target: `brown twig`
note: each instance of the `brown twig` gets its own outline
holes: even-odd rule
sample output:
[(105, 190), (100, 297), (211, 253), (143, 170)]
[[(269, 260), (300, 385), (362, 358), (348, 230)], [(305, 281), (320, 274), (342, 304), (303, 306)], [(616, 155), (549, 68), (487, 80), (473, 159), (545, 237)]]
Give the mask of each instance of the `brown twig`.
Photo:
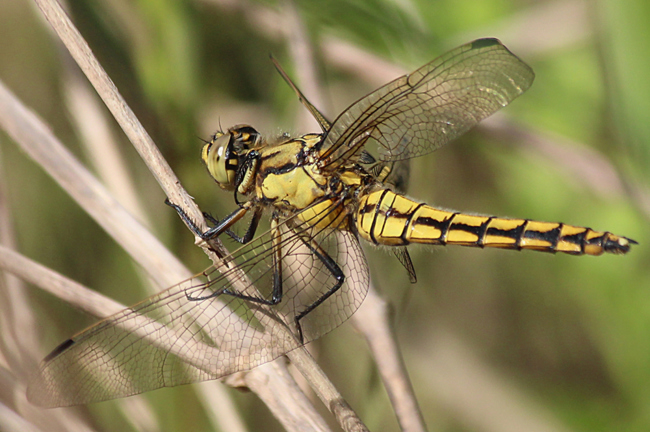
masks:
[(385, 300), (379, 295), (372, 285), (364, 302), (353, 318), (355, 326), (366, 339), (396, 415), (401, 430), (407, 432), (423, 432), (427, 430), (405, 366), (391, 324), (389, 309)]
[[(414, 393), (397, 347), (397, 343), (391, 330), (385, 302), (381, 300), (371, 283), (368, 294), (359, 310), (352, 317), (352, 321), (355, 326), (367, 339), (377, 366), (387, 390), (402, 431), (422, 431), (426, 430)], [(317, 78), (311, 46), (306, 35), (302, 20), (290, 1), (285, 2), (287, 38), (294, 64), (297, 71), (297, 79), (304, 94), (308, 95), (314, 105), (318, 107), (323, 98)], [(338, 392), (331, 396), (336, 403), (343, 400)], [(341, 411), (346, 411), (347, 404), (341, 403)], [(375, 71), (375, 67), (369, 69)]]
[[(153, 245), (155, 238), (141, 239), (143, 229), (125, 215), (123, 210), (94, 179), (84, 168), (74, 162), (72, 157), (47, 132), (41, 125), (25, 128), (25, 123), (39, 123), (35, 117), (21, 107), (15, 111), (13, 106), (3, 114), (13, 111), (24, 118), (17, 121), (15, 116), (8, 121), (8, 129), (18, 142), (26, 141), (31, 143), (26, 150), (48, 170), (71, 194), (94, 217), (137, 259), (151, 254), (151, 250), (160, 251), (165, 249), (159, 245)], [(156, 150), (151, 141), (117, 92), (111, 81), (107, 78), (76, 30), (55, 2), (39, 1), (39, 5), (79, 63), (122, 126), (129, 137), (137, 142), (136, 146), (169, 196), (183, 193), (174, 177), (169, 176), (168, 168)], [(149, 253), (137, 253), (137, 245), (145, 245)], [(149, 271), (155, 276), (170, 272)], [(126, 229), (127, 235), (120, 229), (128, 225), (132, 230)], [(45, 148), (39, 148), (35, 141), (44, 143)], [(151, 269), (151, 262), (141, 264), (146, 268)], [(274, 407), (281, 411), (287, 407)], [(10, 101), (12, 97), (6, 97), (4, 101)], [(30, 128), (36, 135), (30, 134)], [(30, 120), (24, 123), (25, 117)], [(165, 270), (171, 270), (165, 265)], [(180, 272), (187, 271), (181, 268)]]
[(58, 3), (53, 0), (34, 0), (41, 11), (106, 105), (122, 129), (147, 165), (167, 196), (174, 202), (182, 206), (188, 216), (200, 223), (204, 223), (201, 212), (181, 186), (175, 175), (135, 115), (125, 102), (115, 85), (105, 72), (93, 54), (90, 48)]

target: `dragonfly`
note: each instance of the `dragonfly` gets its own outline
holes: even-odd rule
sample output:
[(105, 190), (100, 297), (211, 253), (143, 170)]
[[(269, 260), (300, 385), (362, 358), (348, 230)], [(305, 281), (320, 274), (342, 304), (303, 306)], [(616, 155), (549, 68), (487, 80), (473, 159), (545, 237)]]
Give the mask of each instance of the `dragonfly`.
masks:
[[(400, 189), (408, 160), (441, 148), (525, 92), (535, 80), (533, 70), (496, 39), (479, 39), (454, 49), (418, 69), (387, 84), (354, 103), (331, 122), (309, 102), (281, 68), (277, 69), (320, 125), (322, 132), (293, 137), (266, 138), (250, 125), (239, 125), (217, 133), (202, 148), (202, 159), (210, 175), (221, 188), (233, 194), (237, 209), (221, 220), (209, 217), (212, 227), (203, 233), (178, 205), (170, 203), (195, 234), (207, 242), (225, 234), (240, 243), (221, 263), (94, 325), (65, 341), (45, 358), (28, 388), (28, 398), (35, 404), (48, 407), (76, 405), (123, 397), (159, 388), (215, 379), (268, 362), (328, 333), (348, 319), (364, 301), (369, 285), (369, 270), (359, 240), (391, 248), (414, 282), (416, 277), (406, 246), (413, 243), (559, 252), (575, 255), (625, 254), (636, 241), (609, 232), (565, 224), (466, 214), (433, 207), (407, 197)], [(231, 228), (248, 222), (243, 236), (237, 235)], [(258, 234), (262, 218), (270, 219), (269, 228)]]

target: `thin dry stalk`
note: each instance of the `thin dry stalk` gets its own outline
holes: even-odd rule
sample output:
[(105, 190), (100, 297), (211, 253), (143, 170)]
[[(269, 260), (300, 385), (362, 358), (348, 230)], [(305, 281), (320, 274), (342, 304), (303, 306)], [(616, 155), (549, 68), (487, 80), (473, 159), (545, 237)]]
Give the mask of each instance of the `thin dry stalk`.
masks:
[[(125, 306), (69, 279), (9, 249), (0, 246), (0, 266), (10, 272), (94, 316), (102, 318), (123, 310)], [(278, 417), (288, 430), (306, 430), (295, 425), (313, 424), (313, 430), (320, 431), (328, 430), (322, 418), (314, 412), (313, 407), (284, 369), (283, 361), (271, 362), (265, 369), (255, 370), (255, 374), (249, 379), (246, 372), (246, 383), (251, 385), (251, 390), (262, 392), (260, 396)], [(208, 402), (227, 418), (215, 418), (216, 423), (233, 431), (245, 430), (240, 419), (233, 415), (235, 408), (228, 410), (229, 400), (223, 396), (222, 392), (215, 392), (213, 388), (206, 392), (207, 383), (201, 385), (201, 389)], [(145, 339), (149, 338), (151, 344), (160, 346), (180, 357), (187, 363), (196, 367), (202, 367), (193, 362), (192, 358), (187, 356), (172, 343), (167, 346), (161, 345), (175, 338), (151, 337), (152, 332), (144, 331), (147, 327), (155, 326), (158, 333), (170, 330), (143, 317), (128, 329)], [(137, 401), (138, 397), (129, 399), (129, 403)], [(269, 387), (270, 382), (277, 384)], [(217, 400), (219, 404), (211, 404)], [(138, 423), (148, 423), (142, 420)], [(279, 369), (284, 373), (277, 373)], [(284, 388), (287, 384), (291, 388)]]
[(149, 219), (138, 198), (138, 193), (110, 126), (110, 122), (105, 110), (83, 76), (70, 61), (66, 63), (64, 85), (65, 99), (76, 129), (79, 133), (90, 162), (107, 188), (122, 204), (129, 212), (146, 225), (150, 226)]
[[(121, 244), (136, 258), (140, 257), (140, 264), (152, 274), (160, 273), (157, 278), (165, 284), (169, 283), (165, 278), (177, 280), (190, 274), (163, 246), (131, 217), (110, 195), (102, 186), (50, 133), (47, 127), (40, 123), (36, 116), (23, 107), (4, 86), (0, 85), (0, 123), (18, 143), (22, 145), (23, 149), (41, 164), (80, 204), (90, 214)], [(269, 406), (272, 411), (285, 410), (286, 406), (273, 406), (270, 401)], [(308, 414), (318, 417), (317, 413), (312, 409)], [(290, 417), (290, 412), (281, 415)], [(300, 416), (307, 415), (302, 410)], [(141, 250), (143, 244), (149, 245)], [(151, 270), (152, 266), (158, 270)], [(177, 272), (174, 277), (174, 268)]]
[[(401, 430), (419, 432), (426, 429), (418, 404), (397, 346), (397, 342), (391, 329), (386, 303), (381, 299), (371, 282), (367, 296), (359, 311), (352, 316), (353, 324), (366, 338), (387, 391)], [(292, 2), (288, 0), (285, 4), (286, 37), (297, 73), (297, 79), (304, 94), (308, 95), (312, 103), (317, 107), (322, 106), (322, 94), (316, 74), (316, 70), (312, 48), (305, 31), (303, 22)], [(341, 404), (341, 412), (345, 411), (347, 404)], [(335, 400), (342, 401), (339, 395)]]
[(188, 216), (200, 223), (205, 224), (200, 211), (185, 191), (180, 187), (180, 183), (133, 112), (128, 106), (112, 81), (105, 72), (93, 54), (90, 48), (58, 3), (53, 0), (34, 0), (50, 24), (115, 118), (118, 123), (147, 165), (167, 196), (174, 202), (182, 206)]
[[(87, 46), (83, 41), (63, 12), (55, 2), (38, 1), (39, 6), (78, 62), (122, 126), (126, 133), (134, 143), (158, 180), (170, 197), (183, 195), (175, 178), (155, 149), (149, 138), (126, 105), (110, 80), (106, 77)], [(78, 185), (88, 185), (92, 183), (89, 173), (79, 169), (76, 174), (81, 174), (82, 180), (74, 182)], [(107, 195), (103, 190), (100, 194), (96, 188), (92, 193), (88, 194), (88, 190), (76, 197), (79, 201), (83, 201), (83, 195), (89, 196), (100, 196), (105, 199)], [(61, 183), (67, 186), (71, 185), (70, 179), (55, 170), (54, 177), (58, 176)], [(52, 155), (52, 150), (46, 151), (36, 151), (31, 154), (38, 160), (38, 154)], [(19, 128), (13, 131), (16, 135), (25, 134), (25, 130)], [(109, 220), (102, 224), (113, 228), (117, 227)], [(57, 155), (70, 162), (69, 155)], [(115, 202), (111, 202), (110, 208), (120, 208)], [(176, 202), (183, 206), (187, 203), (177, 198)], [(148, 251), (161, 249), (156, 247), (146, 247)], [(94, 217), (100, 219), (100, 212), (95, 212)], [(194, 211), (186, 209), (187, 214), (193, 215)], [(43, 138), (43, 127), (39, 138)], [(133, 256), (143, 256), (141, 253)], [(120, 209), (117, 213), (124, 211)]]
[(354, 316), (354, 325), (366, 339), (396, 415), (401, 430), (407, 432), (423, 432), (427, 430), (424, 420), (398, 346), (394, 331), (391, 327), (391, 322), (389, 310), (387, 303), (376, 291), (372, 285), (363, 304)]

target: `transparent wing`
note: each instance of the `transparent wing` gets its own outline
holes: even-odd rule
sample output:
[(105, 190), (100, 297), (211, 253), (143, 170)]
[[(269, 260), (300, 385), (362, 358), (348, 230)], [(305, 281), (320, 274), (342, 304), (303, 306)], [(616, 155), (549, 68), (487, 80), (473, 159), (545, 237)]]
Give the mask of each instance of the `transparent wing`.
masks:
[(336, 119), (326, 137), (321, 150), (322, 159), (329, 170), (334, 170), (352, 158), (356, 158), (366, 144), (375, 143), (378, 160), (387, 161), (403, 160), (431, 152), (460, 136), (480, 121), (506, 105), (529, 88), (534, 79), (534, 72), (496, 39), (479, 39), (447, 53), (410, 74), (401, 77), (384, 86), (353, 104)]
[[(28, 388), (28, 398), (35, 404), (48, 407), (76, 405), (127, 396), (159, 388), (213, 379), (239, 371), (249, 369), (276, 358), (301, 345), (294, 318), (323, 295), (335, 282), (332, 272), (306, 247), (304, 239), (308, 239), (337, 262), (346, 278), (340, 289), (300, 321), (305, 343), (317, 338), (337, 327), (356, 311), (365, 297), (368, 286), (368, 268), (358, 241), (352, 233), (331, 227), (320, 229), (294, 218), (280, 225), (277, 231), (268, 231), (225, 258), (228, 267), (220, 273), (211, 267), (198, 277), (187, 280), (94, 325), (65, 342), (46, 358)], [(277, 261), (281, 262), (282, 302), (271, 306), (260, 301), (272, 299), (274, 275), (278, 270)], [(312, 223), (344, 208), (336, 204), (318, 213), (313, 211)], [(243, 300), (231, 294), (250, 297), (259, 301)]]

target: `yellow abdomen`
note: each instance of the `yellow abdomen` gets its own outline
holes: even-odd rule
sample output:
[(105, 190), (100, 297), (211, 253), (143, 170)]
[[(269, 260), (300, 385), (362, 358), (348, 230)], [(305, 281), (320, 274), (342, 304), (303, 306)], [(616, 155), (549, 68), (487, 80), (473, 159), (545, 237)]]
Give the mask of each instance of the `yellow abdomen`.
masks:
[(606, 232), (598, 232), (589, 228), (573, 226), (560, 223), (553, 223), (472, 215), (442, 210), (415, 201), (386, 189), (368, 193), (359, 198), (360, 203), (356, 216), (356, 226), (361, 237), (375, 244), (394, 246), (402, 246), (411, 243), (437, 244), (442, 245), (451, 244), (476, 247), (491, 247), (509, 249), (528, 249), (549, 252), (561, 252), (577, 255), (599, 255), (604, 252), (620, 254), (628, 252), (631, 243), (637, 243), (632, 240)]

